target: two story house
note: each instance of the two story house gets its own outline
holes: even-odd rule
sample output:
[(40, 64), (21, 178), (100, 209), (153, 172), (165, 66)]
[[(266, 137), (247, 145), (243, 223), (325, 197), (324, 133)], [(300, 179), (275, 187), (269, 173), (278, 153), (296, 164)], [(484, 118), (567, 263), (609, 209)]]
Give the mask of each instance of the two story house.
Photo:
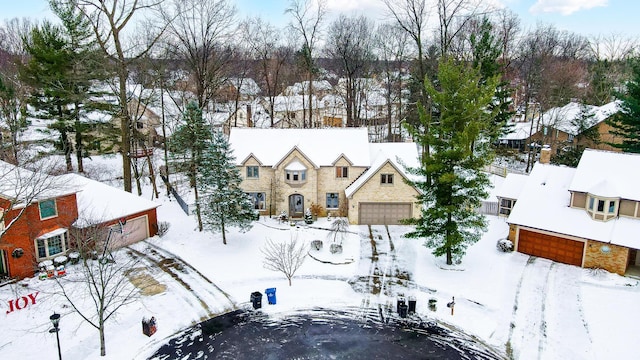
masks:
[(0, 214), (0, 277), (32, 277), (39, 262), (67, 254), (74, 249), (75, 236), (84, 232), (90, 227), (113, 230), (108, 244), (110, 248), (118, 248), (155, 235), (158, 231), (156, 209), (158, 204), (94, 180), (88, 179), (76, 174), (68, 174), (57, 176), (44, 175), (0, 161)]
[[(507, 176), (497, 196), (501, 200), (511, 200), (513, 205), (506, 221), (510, 224), (509, 239), (513, 241), (517, 251), (527, 254), (587, 268), (599, 268), (623, 275), (632, 267), (640, 266), (640, 187), (637, 182), (640, 177), (640, 155), (587, 149), (584, 153), (577, 168), (572, 168), (537, 162), (528, 178)], [(541, 154), (541, 162), (549, 157), (545, 154)]]
[(405, 166), (412, 167), (418, 166), (418, 151), (415, 143), (369, 143), (367, 128), (283, 129), (264, 129), (232, 128), (229, 139), (230, 145), (243, 178), (241, 186), (253, 199), (254, 208), (264, 215), (285, 212), (292, 218), (302, 218), (306, 209), (313, 207), (322, 209), (323, 214), (330, 213), (334, 215), (347, 217), (352, 224), (398, 224), (401, 219), (419, 216), (418, 190), (404, 181), (410, 176), (405, 170)]

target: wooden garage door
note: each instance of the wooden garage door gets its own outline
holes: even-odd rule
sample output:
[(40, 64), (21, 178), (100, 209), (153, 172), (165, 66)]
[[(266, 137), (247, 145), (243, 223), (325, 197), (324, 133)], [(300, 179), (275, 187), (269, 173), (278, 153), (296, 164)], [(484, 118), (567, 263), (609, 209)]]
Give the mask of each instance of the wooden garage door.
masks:
[(518, 251), (523, 253), (548, 259), (559, 262), (578, 266), (582, 266), (582, 262), (584, 243), (582, 242), (566, 239), (550, 235), (524, 230), (519, 230)]
[(412, 203), (360, 203), (359, 208), (359, 224), (372, 225), (398, 225), (402, 219), (406, 219), (411, 217), (412, 209)]
[(148, 238), (148, 223), (147, 216), (145, 215), (128, 221), (124, 224), (122, 233), (118, 233), (119, 226), (112, 226), (112, 229), (117, 230), (112, 232), (109, 244), (109, 248), (114, 249), (129, 245), (142, 240)]

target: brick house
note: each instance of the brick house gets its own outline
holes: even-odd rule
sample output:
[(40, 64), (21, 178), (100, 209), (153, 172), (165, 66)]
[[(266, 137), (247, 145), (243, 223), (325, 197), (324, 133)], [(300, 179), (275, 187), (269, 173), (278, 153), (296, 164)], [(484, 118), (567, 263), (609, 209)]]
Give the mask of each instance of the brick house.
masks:
[(294, 129), (242, 129), (232, 128), (229, 139), (230, 145), (243, 178), (241, 186), (253, 199), (255, 209), (264, 215), (285, 212), (292, 218), (302, 218), (305, 210), (314, 206), (322, 208), (322, 215), (329, 213), (338, 216), (346, 216), (352, 224), (398, 224), (400, 219), (411, 218), (419, 215), (419, 205), (416, 198), (418, 190), (403, 181), (409, 177), (400, 161), (408, 166), (418, 166), (418, 153), (415, 143), (369, 143), (367, 128)]
[[(500, 201), (504, 199), (516, 200), (507, 219), (510, 227), (509, 239), (513, 241), (517, 251), (527, 254), (587, 268), (600, 268), (623, 275), (629, 270), (640, 266), (640, 188), (637, 183), (640, 176), (640, 155), (586, 149), (577, 168), (573, 168), (537, 163), (525, 181), (518, 177), (507, 176), (497, 195)], [(513, 192), (514, 184), (522, 188)]]
[[(156, 204), (132, 194), (75, 174), (69, 174), (58, 176), (49, 176), (38, 186), (43, 186), (42, 191), (36, 192), (24, 187), (24, 193), (31, 193), (37, 195), (24, 201), (22, 195), (16, 193), (15, 186), (17, 178), (32, 179), (36, 173), (4, 163), (0, 163), (0, 168), (4, 173), (0, 190), (0, 212), (5, 213), (0, 222), (0, 229), (4, 231), (0, 240), (0, 276), (21, 278), (33, 276), (39, 262), (68, 254), (74, 247), (73, 231), (93, 226), (108, 228), (117, 224), (119, 220), (126, 219), (123, 231), (111, 239), (112, 248), (123, 246), (155, 235), (157, 231)], [(1, 209), (7, 209), (6, 213)]]

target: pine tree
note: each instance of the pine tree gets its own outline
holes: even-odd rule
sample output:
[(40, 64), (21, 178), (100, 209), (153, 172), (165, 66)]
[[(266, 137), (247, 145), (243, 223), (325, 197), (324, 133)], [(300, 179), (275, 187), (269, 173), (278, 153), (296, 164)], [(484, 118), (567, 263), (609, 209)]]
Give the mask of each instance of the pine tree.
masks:
[[(438, 90), (429, 81), (425, 82), (425, 87), (431, 98), (439, 118), (438, 126), (431, 126), (428, 134), (423, 131), (424, 127), (407, 125), (407, 131), (422, 145), (428, 143), (431, 147), (430, 155), (422, 157), (420, 168), (407, 169), (413, 173), (420, 176), (422, 180), (411, 183), (422, 191), (418, 198), (422, 205), (421, 217), (415, 221), (416, 229), (405, 236), (411, 238), (426, 238), (425, 246), (432, 249), (435, 256), (446, 255), (447, 264), (453, 264), (454, 259), (459, 260), (465, 253), (467, 246), (478, 241), (487, 224), (484, 216), (476, 212), (487, 192), (489, 181), (487, 174), (481, 170), (493, 160), (488, 138), (497, 110), (487, 110), (493, 99), (498, 81), (497, 77), (482, 79), (478, 69), (462, 64), (457, 64), (450, 60), (445, 60), (440, 63), (437, 80)], [(427, 112), (420, 106), (420, 125), (431, 121), (431, 112)], [(425, 179), (431, 178), (431, 184)]]
[[(30, 61), (20, 69), (20, 78), (32, 88), (28, 101), (35, 109), (33, 116), (53, 120), (50, 127), (58, 132), (60, 136), (56, 145), (64, 153), (68, 171), (72, 171), (71, 155), (75, 144), (79, 172), (83, 171), (83, 157), (86, 153), (85, 146), (90, 146), (98, 139), (92, 134), (98, 123), (88, 120), (85, 114), (97, 110), (109, 110), (110, 106), (94, 101), (102, 94), (95, 90), (94, 83), (105, 79), (104, 62), (92, 37), (92, 31), (85, 17), (75, 6), (76, 0), (50, 0), (51, 9), (61, 21), (61, 25), (55, 25), (47, 21), (33, 29), (29, 37), (23, 40), (27, 52), (30, 56)], [(75, 134), (75, 140), (71, 139), (71, 134)]]
[(248, 231), (252, 226), (252, 222), (255, 216), (250, 198), (240, 187), (242, 179), (239, 171), (235, 164), (235, 160), (227, 140), (221, 132), (217, 131), (213, 133), (213, 138), (202, 155), (202, 160), (198, 173), (198, 185), (201, 196), (197, 203), (202, 212), (202, 220), (206, 229), (213, 231), (221, 231), (223, 242), (226, 246), (226, 229), (230, 226), (238, 227), (242, 231)]
[(607, 122), (614, 128), (609, 132), (613, 135), (622, 138), (622, 143), (610, 143), (609, 145), (620, 149), (625, 152), (640, 153), (640, 58), (635, 58), (632, 63), (632, 79), (626, 85), (626, 92), (616, 95), (621, 101), (620, 108), (622, 109), (614, 116)]
[(596, 126), (597, 120), (591, 106), (584, 104), (580, 104), (580, 112), (575, 118), (571, 120), (571, 124), (576, 132), (574, 140), (562, 149), (560, 153), (551, 158), (551, 163), (559, 165), (564, 165), (572, 167), (577, 167), (580, 159), (586, 147), (596, 147), (600, 142), (600, 134)]
[[(502, 52), (502, 45), (498, 39), (492, 34), (493, 26), (487, 17), (482, 19), (478, 34), (471, 34), (470, 39), (473, 56), (473, 65), (479, 69), (483, 81), (494, 77), (503, 75), (505, 66), (499, 62)], [(493, 121), (490, 136), (492, 142), (497, 141), (498, 137), (513, 131), (513, 126), (508, 125), (508, 120), (512, 117), (514, 113), (511, 109), (512, 102), (511, 97), (511, 89), (508, 81), (501, 79), (496, 89), (493, 100), (487, 108), (498, 111)]]
[(203, 153), (211, 140), (212, 136), (211, 131), (205, 122), (201, 110), (195, 101), (191, 101), (186, 107), (183, 117), (184, 123), (178, 127), (171, 138), (170, 146), (174, 155), (182, 155), (184, 159), (180, 164), (184, 166), (195, 193), (196, 209), (196, 213), (199, 230), (202, 231), (203, 227), (201, 214), (201, 210), (199, 205), (199, 190), (197, 174), (202, 163), (203, 159)]

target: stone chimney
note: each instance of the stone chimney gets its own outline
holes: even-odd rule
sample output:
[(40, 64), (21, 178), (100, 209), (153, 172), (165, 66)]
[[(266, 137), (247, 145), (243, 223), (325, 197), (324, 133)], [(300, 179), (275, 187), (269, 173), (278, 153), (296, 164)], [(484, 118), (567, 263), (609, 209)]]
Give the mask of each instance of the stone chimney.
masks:
[(551, 149), (549, 145), (543, 145), (541, 150), (540, 152), (540, 156), (539, 163), (544, 164), (549, 164), (550, 162), (551, 153)]

